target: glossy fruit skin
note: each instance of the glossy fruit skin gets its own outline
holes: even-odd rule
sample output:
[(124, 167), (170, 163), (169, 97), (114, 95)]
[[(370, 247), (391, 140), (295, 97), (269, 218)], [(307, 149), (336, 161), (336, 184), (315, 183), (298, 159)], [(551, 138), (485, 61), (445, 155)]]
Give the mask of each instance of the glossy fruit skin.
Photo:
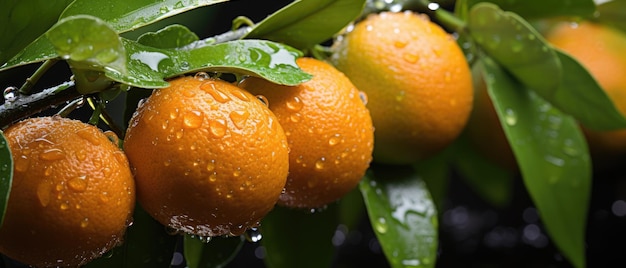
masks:
[(375, 135), (374, 162), (393, 164), (409, 164), (427, 158), (439, 152), (457, 138), (467, 122), (472, 106), (473, 91), (470, 70), (464, 55), (454, 38), (425, 16), (409, 12), (396, 13), (384, 12), (379, 14), (372, 14), (355, 25), (354, 29), (338, 40), (334, 49), (335, 53), (331, 58), (333, 64), (350, 78), (357, 88), (367, 94), (369, 99), (368, 104), (376, 131)]
[[(579, 23), (561, 22), (548, 31), (546, 38), (551, 44), (569, 54), (581, 63), (592, 75), (612, 100), (617, 108), (622, 114), (626, 115), (626, 77), (623, 72), (626, 68), (626, 34), (608, 26), (587, 21), (583, 21)], [(626, 130), (606, 131), (595, 131), (582, 127), (587, 138), (592, 155), (609, 157), (626, 153)]]
[(284, 194), (280, 196), (279, 204), (287, 207), (308, 208), (320, 208), (341, 198), (356, 186), (365, 173), (372, 159), (373, 141), (373, 127), (371, 118), (362, 98), (366, 98), (349, 80), (346, 76), (327, 63), (313, 58), (298, 58), (297, 63), (302, 70), (313, 75), (312, 79), (297, 86), (280, 86), (259, 78), (247, 78), (240, 83), (241, 87), (253, 93), (265, 96), (269, 101), (269, 107), (276, 116), (286, 132), (290, 150), (290, 164), (289, 174)]
[(240, 235), (247, 229), (258, 225), (261, 218), (273, 208), (285, 184), (288, 171), (288, 149), (285, 135), (277, 120), (268, 108), (253, 95), (227, 82), (202, 76), (192, 77), (187, 76), (170, 80), (170, 87), (155, 90), (151, 96), (141, 104), (132, 118), (125, 139), (124, 147), (134, 171), (138, 189), (138, 201), (149, 214), (161, 223), (180, 232), (202, 236)]
[(113, 247), (121, 243), (126, 229), (130, 222), (135, 203), (135, 186), (126, 156), (106, 135), (94, 126), (75, 120), (53, 116), (27, 119), (9, 127), (4, 134), (8, 140), (14, 161), (14, 175), (7, 209), (3, 225), (0, 229), (0, 252), (18, 261), (38, 267), (74, 267), (82, 265), (102, 255)]

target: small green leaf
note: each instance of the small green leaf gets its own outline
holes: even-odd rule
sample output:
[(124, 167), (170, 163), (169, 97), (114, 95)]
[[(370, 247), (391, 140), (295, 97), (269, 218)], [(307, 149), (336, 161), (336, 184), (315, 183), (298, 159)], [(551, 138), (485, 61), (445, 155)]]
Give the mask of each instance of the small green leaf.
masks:
[(484, 57), (481, 61), (483, 68), (483, 74), (488, 87), (488, 91), (519, 165), (526, 188), (535, 204), (551, 238), (567, 259), (576, 267), (585, 267), (585, 231), (591, 183), (591, 167), (589, 153), (585, 139), (576, 121), (571, 117), (564, 114), (534, 93), (517, 83), (490, 58)]
[(594, 0), (579, 0), (557, 1), (533, 0), (468, 0), (469, 4), (469, 7), (481, 2), (490, 2), (499, 6), (504, 10), (514, 12), (526, 18), (542, 18), (558, 16), (571, 16), (590, 17), (594, 14), (595, 8)]
[(275, 83), (289, 85), (296, 85), (310, 79), (310, 75), (302, 71), (294, 61), (301, 56), (301, 52), (285, 45), (263, 40), (240, 40), (211, 45), (200, 45), (182, 49), (160, 49), (142, 45), (133, 41), (122, 39), (127, 52), (128, 71), (127, 75), (107, 68), (107, 76), (116, 81), (143, 88), (157, 88), (169, 86), (165, 79), (192, 72), (204, 71), (225, 72), (237, 73), (262, 77)]
[(265, 264), (270, 268), (290, 268), (294, 267), (305, 268), (332, 267), (334, 252), (334, 247), (332, 243), (332, 239), (338, 224), (338, 213), (336, 204), (331, 204), (326, 209), (312, 213), (307, 210), (292, 209), (277, 206), (262, 220), (260, 228), (263, 238), (260, 244), (266, 248)]
[(457, 168), (468, 185), (486, 201), (495, 207), (502, 208), (510, 204), (513, 196), (513, 173), (491, 162), (478, 153), (469, 143), (466, 136), (462, 135), (454, 144), (455, 167)]
[(606, 2), (597, 6), (597, 10), (598, 10), (596, 19), (602, 23), (608, 24), (613, 26), (625, 32), (626, 32), (626, 1), (614, 1), (616, 0)]
[(8, 201), (12, 184), (13, 172), (13, 161), (10, 149), (4, 133), (0, 129), (0, 226), (2, 226), (6, 209), (8, 204)]
[(122, 245), (115, 248), (104, 256), (91, 262), (84, 267), (87, 268), (101, 268), (116, 267), (129, 268), (140, 267), (169, 268), (176, 246), (177, 236), (166, 234), (164, 226), (159, 223), (144, 211), (141, 207), (137, 205), (134, 212), (133, 219), (133, 224), (128, 228)]
[(183, 246), (186, 263), (188, 268), (212, 268), (225, 267), (237, 254), (243, 246), (245, 240), (243, 236), (225, 237), (215, 237), (205, 242), (196, 237), (192, 237), (187, 234), (184, 238), (184, 246)]
[(126, 73), (126, 58), (124, 57), (125, 51), (121, 41), (117, 33), (104, 21), (96, 17), (85, 15), (79, 15), (70, 17), (61, 20), (46, 33), (46, 36), (52, 44), (60, 57), (69, 61), (70, 66), (74, 68), (85, 68), (97, 70), (102, 70), (105, 68), (110, 68), (122, 73)]
[(415, 170), (407, 166), (373, 166), (361, 182), (359, 186), (364, 199), (372, 226), (391, 267), (435, 267), (438, 237), (437, 232), (437, 214), (436, 209), (425, 184)]
[(135, 0), (131, 1), (125, 0), (107, 0), (105, 9), (102, 1), (98, 0), (77, 0), (67, 7), (60, 18), (64, 18), (77, 15), (89, 15), (98, 17), (108, 23), (118, 33), (127, 32), (172, 16), (200, 7), (228, 1), (229, 0)]
[(503, 66), (524, 85), (535, 90), (542, 96), (551, 96), (558, 87), (561, 80), (562, 72), (559, 57), (549, 44), (525, 21), (514, 13), (501, 11), (497, 6), (490, 3), (479, 3), (472, 7), (469, 16), (467, 25), (475, 42), (480, 45), (485, 52)]
[(0, 66), (16, 55), (23, 49), (50, 28), (57, 20), (59, 16), (72, 0), (49, 1), (47, 0), (31, 0), (27, 1), (17, 0), (3, 0), (0, 4), (0, 34), (3, 38), (0, 39)]
[(179, 48), (190, 44), (194, 42), (199, 40), (198, 36), (192, 32), (186, 27), (182, 25), (174, 24), (175, 25), (170, 25), (156, 32), (152, 32), (146, 33), (140, 36), (137, 41), (139, 43), (147, 46), (151, 46), (157, 48)]
[(318, 44), (327, 40), (360, 15), (366, 1), (364, 0), (297, 0), (271, 15), (256, 25), (245, 38), (258, 38), (265, 39), (287, 44), (300, 49), (309, 49)]
[(3, 65), (0, 67), (0, 71), (2, 71), (16, 67), (52, 59), (58, 57), (54, 47), (46, 37), (42, 35), (35, 41), (29, 45), (25, 48)]
[(606, 93), (586, 69), (572, 57), (558, 50), (556, 50), (563, 67), (563, 76), (560, 86), (557, 90), (552, 98), (547, 99), (556, 107), (568, 114), (573, 116), (581, 123), (585, 126), (591, 129), (604, 131), (609, 130), (614, 130), (626, 127), (626, 120)]

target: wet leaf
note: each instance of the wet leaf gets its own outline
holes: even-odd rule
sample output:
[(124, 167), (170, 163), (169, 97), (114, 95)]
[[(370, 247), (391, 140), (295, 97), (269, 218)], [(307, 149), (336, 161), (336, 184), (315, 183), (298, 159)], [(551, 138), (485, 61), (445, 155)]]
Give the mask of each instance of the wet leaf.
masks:
[(0, 129), (0, 226), (2, 226), (10, 192), (12, 183), (13, 173), (13, 161), (10, 149), (4, 133)]
[(436, 209), (425, 184), (415, 170), (407, 166), (373, 166), (359, 185), (364, 199), (372, 226), (391, 267), (435, 267), (437, 246), (437, 214)]
[(334, 255), (334, 247), (332, 243), (332, 239), (338, 224), (338, 212), (336, 204), (331, 204), (324, 210), (311, 213), (307, 210), (286, 208), (278, 206), (273, 209), (261, 222), (260, 230), (263, 237), (260, 244), (266, 248), (265, 264), (270, 268), (290, 268), (294, 267), (305, 268), (331, 267)]
[(186, 27), (182, 25), (174, 24), (175, 25), (170, 25), (156, 32), (152, 32), (146, 33), (140, 36), (137, 41), (139, 43), (147, 46), (151, 46), (157, 48), (180, 48), (187, 45), (199, 40), (198, 36), (192, 32)]
[(608, 1), (597, 6), (597, 20), (603, 23), (611, 25), (625, 32), (626, 32), (626, 1)]
[(107, 69), (107, 76), (116, 81), (143, 88), (156, 88), (169, 86), (163, 79), (187, 73), (200, 71), (231, 72), (262, 77), (277, 84), (295, 85), (308, 80), (311, 76), (297, 67), (295, 60), (302, 55), (299, 51), (287, 46), (269, 41), (259, 40), (238, 40), (219, 44), (200, 46), (181, 49), (160, 49), (142, 45), (136, 42), (124, 39), (123, 43), (127, 53), (128, 71), (127, 75)]
[(469, 7), (481, 2), (490, 2), (499, 6), (504, 10), (514, 12), (526, 18), (542, 18), (558, 16), (573, 16), (590, 17), (594, 14), (595, 8), (594, 0), (579, 0), (557, 1), (531, 0), (467, 0)]
[(137, 205), (134, 212), (133, 219), (133, 224), (127, 229), (123, 244), (115, 248), (104, 256), (87, 264), (84, 268), (101, 268), (118, 267), (129, 268), (140, 267), (169, 268), (175, 249), (178, 236), (170, 235), (165, 232), (165, 227), (156, 221), (139, 206)]
[(614, 130), (626, 127), (626, 120), (613, 103), (606, 93), (586, 69), (572, 57), (564, 53), (557, 50), (557, 54), (563, 67), (563, 76), (559, 87), (552, 98), (546, 99), (562, 111), (574, 117), (585, 126), (591, 129), (604, 131), (609, 130)]
[(256, 38), (265, 39), (287, 44), (302, 50), (311, 48), (316, 45), (329, 39), (349, 23), (360, 15), (366, 1), (364, 0), (297, 0), (271, 15), (256, 25), (246, 38)]
[(481, 62), (488, 91), (519, 165), (526, 188), (539, 211), (542, 221), (546, 227), (551, 238), (567, 259), (576, 267), (585, 267), (585, 231), (591, 183), (591, 167), (589, 153), (585, 139), (573, 117), (564, 114), (534, 93), (517, 83), (490, 58), (484, 57)]
[(0, 71), (2, 71), (16, 67), (52, 59), (58, 57), (54, 47), (50, 42), (44, 35), (28, 46), (18, 54), (12, 58), (0, 67)]
[(200, 7), (228, 1), (229, 0), (135, 0), (131, 1), (125, 0), (108, 0), (104, 6), (101, 0), (77, 0), (67, 7), (67, 9), (62, 13), (61, 18), (64, 18), (77, 15), (90, 15), (98, 17), (106, 22), (118, 33), (127, 32), (172, 16)]
[(562, 73), (560, 61), (556, 53), (543, 37), (532, 28), (529, 24), (516, 14), (502, 11), (496, 6), (490, 3), (480, 3), (472, 6), (468, 19), (468, 27), (475, 42), (480, 45), (485, 52), (499, 63), (524, 85), (535, 90), (542, 96), (551, 96), (558, 87), (561, 80)]
[(510, 204), (513, 194), (513, 173), (491, 162), (478, 153), (468, 142), (466, 137), (463, 134), (454, 144), (455, 159), (454, 160), (455, 166), (461, 174), (466, 183), (482, 198), (494, 207), (503, 208)]
[(47, 30), (56, 22), (59, 16), (63, 11), (72, 1), (68, 0), (53, 1), (43, 0), (31, 0), (27, 1), (19, 0), (3, 0), (0, 4), (0, 34), (3, 38), (0, 41), (0, 66), (16, 55), (23, 49)]
[(184, 238), (184, 246), (183, 246), (186, 263), (188, 268), (210, 268), (225, 267), (237, 254), (243, 246), (245, 240), (242, 236), (228, 237), (216, 237), (212, 238), (207, 242), (202, 242), (199, 238), (186, 235)]

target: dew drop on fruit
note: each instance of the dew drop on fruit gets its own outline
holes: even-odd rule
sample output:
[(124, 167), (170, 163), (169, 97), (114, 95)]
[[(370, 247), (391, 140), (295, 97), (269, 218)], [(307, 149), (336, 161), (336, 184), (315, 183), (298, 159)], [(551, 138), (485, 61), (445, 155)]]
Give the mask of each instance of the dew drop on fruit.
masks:
[(250, 100), (248, 96), (241, 91), (239, 90), (234, 90), (230, 93), (234, 96), (243, 101), (247, 101), (246, 102)]
[(329, 139), (328, 143), (331, 147), (332, 146), (336, 145), (341, 142), (341, 135), (339, 134), (335, 134)]
[(201, 87), (200, 88), (212, 96), (217, 102), (221, 103), (225, 103), (231, 100), (230, 97), (223, 92), (218, 89), (215, 85), (214, 81), (208, 81), (199, 86)]
[(204, 72), (199, 72), (194, 75), (194, 78), (199, 80), (202, 81), (208, 79), (210, 79), (210, 75), (208, 73)]
[(224, 137), (226, 133), (227, 127), (225, 120), (221, 119), (217, 119), (209, 122), (209, 130), (212, 135), (216, 138), (220, 138)]
[(320, 159), (316, 161), (315, 165), (315, 169), (317, 170), (321, 170), (324, 169), (325, 164), (326, 160), (325, 157), (321, 157)]
[(366, 93), (362, 91), (359, 91), (359, 97), (364, 105), (367, 105), (368, 101), (368, 97)]
[(401, 49), (407, 46), (408, 43), (405, 41), (395, 41), (394, 43), (394, 47)]
[(86, 176), (84, 175), (82, 176), (76, 177), (69, 180), (68, 183), (68, 187), (72, 190), (76, 191), (77, 192), (82, 192), (86, 190), (87, 188), (87, 183)]
[(258, 242), (262, 239), (262, 235), (258, 228), (254, 227), (251, 227), (253, 228), (248, 229), (244, 234), (245, 239), (250, 242), (254, 243)]
[(300, 113), (295, 113), (290, 115), (290, 120), (295, 123), (299, 122), (300, 121), (302, 116), (301, 115)]
[(52, 184), (46, 181), (45, 181), (41, 183), (40, 183), (37, 188), (37, 196), (40, 203), (43, 207), (47, 207), (49, 203), (51, 198)]
[(87, 227), (89, 223), (89, 219), (85, 217), (80, 223), (80, 227), (82, 228), (86, 228)]
[(229, 116), (231, 120), (237, 128), (241, 129), (244, 128), (246, 122), (250, 115), (249, 111), (243, 110), (239, 110), (241, 111), (232, 111), (229, 115)]
[(199, 111), (188, 111), (184, 113), (183, 118), (183, 126), (187, 128), (193, 129), (197, 128), (201, 126), (203, 121), (203, 113)]
[(19, 94), (18, 89), (19, 88), (11, 86), (5, 88), (3, 94), (4, 99), (6, 103), (10, 103), (16, 101), (18, 97)]
[(93, 136), (93, 132), (87, 130), (81, 129), (82, 130), (78, 130), (76, 133), (78, 136), (92, 144), (92, 145), (97, 146), (101, 144), (101, 140), (99, 139), (94, 135)]
[(43, 151), (40, 155), (40, 157), (41, 159), (50, 161), (63, 159), (65, 157), (65, 153), (60, 149), (56, 148), (51, 148), (53, 149), (47, 149)]
[(295, 96), (293, 98), (287, 101), (286, 102), (286, 106), (290, 111), (295, 112), (300, 111), (303, 107), (303, 103), (299, 97)]

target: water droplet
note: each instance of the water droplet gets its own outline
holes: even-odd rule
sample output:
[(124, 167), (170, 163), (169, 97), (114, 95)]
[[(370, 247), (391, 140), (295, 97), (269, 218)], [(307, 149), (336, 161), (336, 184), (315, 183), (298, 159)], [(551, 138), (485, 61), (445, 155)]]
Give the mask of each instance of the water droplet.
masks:
[(223, 92), (219, 90), (216, 86), (214, 81), (209, 81), (204, 83), (199, 87), (203, 90), (212, 96), (217, 102), (224, 103), (230, 101), (230, 97)]
[(69, 188), (77, 192), (82, 192), (86, 190), (87, 188), (87, 183), (86, 176), (84, 175), (82, 176), (73, 178), (68, 181), (68, 184)]
[(406, 260), (402, 260), (402, 265), (405, 267), (419, 267), (420, 265), (420, 261), (417, 259), (404, 259)]
[(227, 128), (226, 121), (223, 119), (217, 119), (209, 122), (209, 129), (211, 134), (216, 138), (221, 138), (226, 135)]
[(66, 210), (69, 209), (69, 204), (65, 203), (63, 203), (60, 205), (60, 209), (62, 210)]
[(164, 14), (169, 12), (169, 8), (166, 6), (162, 6), (159, 11), (161, 14)]
[(270, 107), (269, 106), (269, 101), (265, 96), (261, 95), (256, 95), (256, 98), (266, 106)]
[(321, 170), (324, 169), (326, 159), (324, 158), (326, 157), (321, 157), (320, 159), (316, 161), (315, 165), (315, 169), (317, 170)]
[(19, 95), (18, 88), (16, 87), (11, 86), (5, 88), (3, 94), (5, 102), (9, 103), (13, 102), (17, 99)]
[(215, 160), (211, 160), (206, 166), (206, 170), (210, 172), (214, 171), (215, 167)]
[(184, 113), (183, 118), (183, 126), (187, 128), (193, 129), (197, 128), (201, 126), (203, 121), (203, 113), (199, 111), (188, 111)]
[(560, 167), (564, 166), (565, 162), (565, 160), (561, 158), (551, 155), (545, 155), (544, 158), (546, 161), (556, 166)]
[(215, 182), (217, 179), (217, 175), (216, 173), (212, 173), (209, 177), (209, 181), (211, 182)]
[(199, 72), (194, 75), (195, 80), (196, 79), (202, 81), (209, 79), (210, 79), (210, 75), (208, 73), (204, 72)]
[(381, 217), (374, 222), (373, 226), (377, 233), (384, 234), (388, 231), (388, 225), (385, 218)]
[(419, 56), (415, 54), (410, 53), (407, 53), (403, 54), (403, 59), (407, 62), (413, 64), (418, 62), (419, 60)]
[(427, 7), (432, 11), (437, 11), (440, 7), (441, 6), (437, 3), (433, 3), (435, 2), (431, 3), (428, 3)]
[(511, 109), (506, 109), (505, 112), (505, 116), (504, 114), (505, 123), (510, 126), (515, 126), (517, 122), (517, 117), (515, 111)]
[(229, 116), (231, 120), (237, 128), (241, 129), (245, 127), (245, 124), (250, 115), (248, 111), (244, 110), (240, 110), (242, 111), (232, 111), (229, 115)]
[(394, 44), (395, 47), (400, 49), (406, 47), (408, 43), (405, 41), (395, 41)]
[(233, 172), (233, 177), (239, 177), (241, 175), (241, 171), (242, 172), (240, 167), (239, 167), (234, 171)]
[(404, 99), (406, 95), (405, 91), (401, 91), (398, 93), (399, 94), (395, 96), (395, 100), (399, 102), (401, 102), (403, 99), (404, 101)]
[(39, 155), (41, 159), (50, 161), (63, 159), (65, 157), (65, 153), (60, 149), (56, 148), (51, 148), (53, 149), (47, 149), (45, 150)]
[(238, 98), (243, 101), (247, 101), (251, 100), (249, 98), (243, 91), (239, 90), (234, 90), (230, 93), (234, 96)]
[(97, 146), (101, 144), (101, 140), (96, 137), (98, 136), (93, 135), (93, 132), (92, 132), (87, 129), (81, 129), (76, 132), (77, 135), (87, 141), (93, 145)]
[(105, 203), (109, 201), (109, 199), (108, 192), (102, 192), (100, 196), (100, 200)]
[(89, 222), (88, 218), (84, 218), (80, 223), (80, 227), (82, 228), (86, 228), (88, 226)]
[(260, 231), (255, 227), (251, 227), (253, 228), (248, 229), (244, 234), (245, 239), (250, 242), (255, 243), (259, 242), (262, 238), (262, 235)]
[(188, 89), (187, 90), (183, 90), (182, 94), (184, 94), (182, 95), (188, 98), (191, 98), (195, 96), (197, 94), (193, 91)]
[(299, 97), (295, 96), (293, 98), (285, 102), (287, 109), (288, 109), (294, 112), (300, 111), (303, 107), (303, 103)]
[(48, 205), (50, 201), (52, 188), (52, 184), (46, 181), (45, 181), (41, 183), (40, 183), (37, 188), (37, 196), (40, 203), (43, 207), (49, 206)]
[(367, 105), (368, 101), (368, 97), (366, 93), (362, 91), (359, 91), (358, 93), (359, 97), (364, 105)]
[(339, 134), (334, 134), (329, 140), (328, 142), (330, 146), (332, 146), (336, 145), (341, 142), (341, 135)]

